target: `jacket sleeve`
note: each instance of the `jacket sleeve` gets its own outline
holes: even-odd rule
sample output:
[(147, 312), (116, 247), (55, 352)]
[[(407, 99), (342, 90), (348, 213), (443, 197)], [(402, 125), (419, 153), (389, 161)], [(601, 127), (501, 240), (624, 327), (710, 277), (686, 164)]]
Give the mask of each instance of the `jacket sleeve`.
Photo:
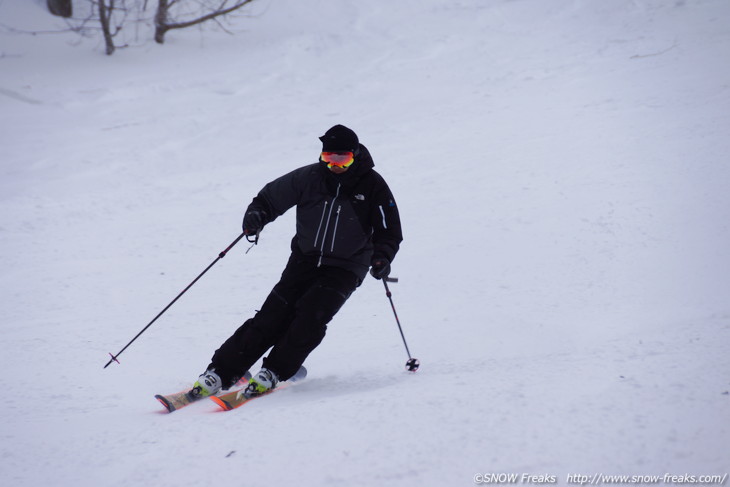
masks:
[(400, 244), (403, 239), (401, 224), (398, 208), (394, 198), (387, 184), (380, 176), (374, 195), (374, 204), (371, 210), (371, 223), (373, 230), (373, 244), (374, 248), (373, 259), (382, 258), (386, 258), (391, 263), (399, 249)]
[(308, 169), (305, 167), (293, 171), (278, 178), (265, 185), (261, 191), (255, 196), (247, 209), (247, 212), (253, 209), (263, 211), (265, 216), (263, 223), (268, 224), (286, 212), (287, 210), (296, 205), (300, 198), (302, 191), (300, 182), (304, 171)]

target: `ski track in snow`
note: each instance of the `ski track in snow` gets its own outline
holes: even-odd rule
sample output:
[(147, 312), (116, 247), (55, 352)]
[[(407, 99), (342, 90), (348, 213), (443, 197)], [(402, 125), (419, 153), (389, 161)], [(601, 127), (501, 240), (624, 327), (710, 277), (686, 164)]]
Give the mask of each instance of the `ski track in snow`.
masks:
[[(722, 1), (496, 1), (308, 2), (260, 0), (229, 35), (209, 29), (170, 32), (165, 47), (137, 38), (108, 59), (95, 39), (78, 40), (73, 34), (26, 36), (0, 29), (0, 226), (2, 313), (0, 367), (9, 386), (1, 411), (0, 471), (6, 485), (200, 486), (232, 475), (234, 485), (473, 486), (476, 473), (549, 474), (565, 485), (569, 474), (708, 475), (729, 473), (730, 364), (729, 247), (730, 120), (730, 36), (725, 26), (730, 4)], [(214, 349), (260, 305), (284, 266), (294, 223), (289, 213), (267, 227), (255, 249), (241, 242), (108, 369), (102, 366), (238, 235), (243, 209), (265, 182), (317, 158), (320, 134), (337, 122), (355, 128), (397, 196), (406, 237), (393, 269), (401, 281), (390, 288), (411, 350), (423, 363), (416, 375), (402, 371), (407, 357), (381, 283), (368, 278), (330, 325), (327, 338), (307, 361), (307, 380), (226, 414), (207, 400), (168, 416), (152, 396), (182, 390), (201, 373)], [(48, 30), (66, 25), (45, 14), (45, 1), (6, 0), (0, 4), (1, 23), (19, 30)]]

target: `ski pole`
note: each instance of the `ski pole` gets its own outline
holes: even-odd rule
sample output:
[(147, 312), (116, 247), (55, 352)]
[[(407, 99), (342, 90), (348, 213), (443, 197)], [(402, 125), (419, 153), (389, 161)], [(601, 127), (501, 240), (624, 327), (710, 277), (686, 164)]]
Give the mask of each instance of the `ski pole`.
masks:
[(412, 357), (407, 344), (393, 301), (392, 296), (387, 283), (389, 282), (393, 283), (397, 283), (399, 279), (386, 277), (382, 280), (385, 288), (386, 294), (390, 302), (395, 318), (401, 336), (408, 356), (408, 360), (406, 364), (406, 369), (411, 372), (415, 372), (420, 367), (420, 361), (417, 359)]
[(245, 230), (241, 235), (236, 238), (226, 249), (219, 253), (218, 257), (207, 267), (181, 292), (158, 314), (128, 343), (115, 355), (110, 353), (111, 358), (104, 368), (106, 368), (113, 362), (119, 363), (117, 357), (122, 353), (159, 318), (186, 292), (212, 267), (221, 259), (245, 236), (249, 242), (255, 245), (258, 240), (258, 233), (250, 239)]

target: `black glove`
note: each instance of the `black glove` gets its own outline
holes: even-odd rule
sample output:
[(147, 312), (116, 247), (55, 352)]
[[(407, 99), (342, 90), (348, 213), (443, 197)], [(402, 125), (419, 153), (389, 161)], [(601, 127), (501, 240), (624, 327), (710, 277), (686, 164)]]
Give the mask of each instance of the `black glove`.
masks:
[(391, 269), (389, 259), (382, 257), (374, 257), (371, 262), (371, 266), (370, 273), (374, 278), (379, 280), (388, 277)]
[(244, 232), (248, 235), (254, 235), (261, 231), (264, 225), (265, 212), (259, 210), (254, 209), (246, 212), (243, 219), (243, 228)]

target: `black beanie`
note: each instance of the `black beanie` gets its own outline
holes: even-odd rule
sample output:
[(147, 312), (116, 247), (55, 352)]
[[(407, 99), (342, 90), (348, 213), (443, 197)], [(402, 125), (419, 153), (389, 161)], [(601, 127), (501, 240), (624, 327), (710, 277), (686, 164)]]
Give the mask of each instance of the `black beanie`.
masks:
[(355, 132), (344, 126), (338, 124), (329, 129), (323, 136), (319, 137), (323, 144), (322, 152), (345, 152), (347, 151), (357, 152), (359, 147), (359, 141)]

